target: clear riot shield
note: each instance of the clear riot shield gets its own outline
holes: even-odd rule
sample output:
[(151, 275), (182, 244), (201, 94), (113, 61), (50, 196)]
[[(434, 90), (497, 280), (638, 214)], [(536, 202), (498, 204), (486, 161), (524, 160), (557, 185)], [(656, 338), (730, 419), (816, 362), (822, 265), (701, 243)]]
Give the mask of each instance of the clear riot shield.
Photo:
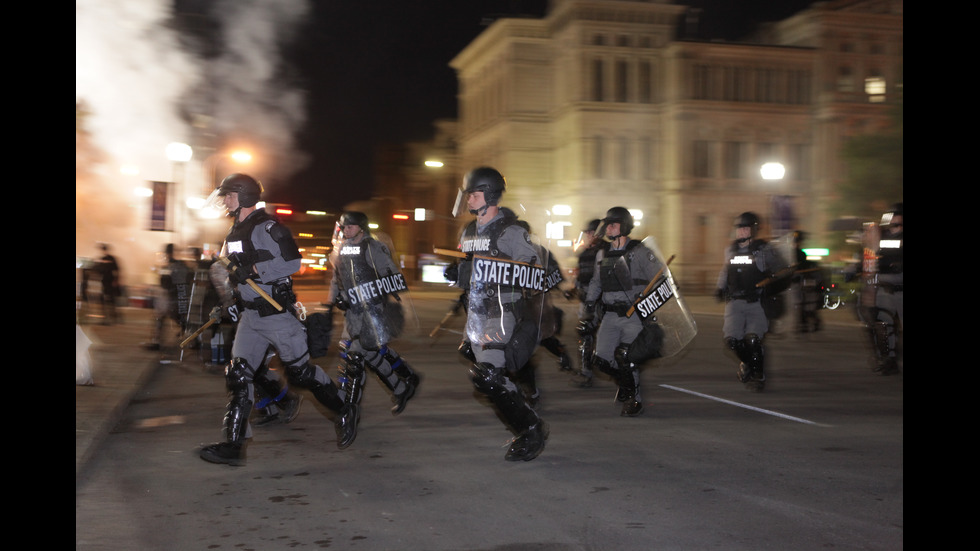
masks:
[[(527, 363), (541, 339), (541, 323), (544, 316), (543, 306), (546, 290), (545, 272), (540, 259), (550, 256), (547, 250), (530, 243), (530, 249), (524, 248), (519, 260), (504, 259), (496, 255), (491, 246), (492, 239), (470, 233), (468, 228), (462, 239), (463, 252), (472, 254), (467, 320), (465, 330), (466, 338), (474, 348), (503, 348), (508, 371), (516, 372)], [(501, 239), (504, 232), (510, 232), (516, 221), (516, 214), (502, 207), (503, 219), (492, 223), (487, 230)]]
[(492, 256), (474, 255), (468, 305), (468, 315), (465, 329), (466, 337), (474, 348), (484, 346), (494, 347), (502, 342), (509, 370), (516, 371), (527, 363), (541, 338), (540, 326), (543, 315), (544, 285), (544, 271), (539, 265), (500, 259)]
[(345, 316), (346, 326), (350, 338), (358, 339), (365, 349), (376, 350), (396, 339), (404, 330), (405, 316), (402, 298), (408, 291), (407, 282), (392, 258), (389, 250), (378, 241), (368, 237), (357, 243), (346, 241), (335, 249), (334, 268), (340, 294), (348, 306)]
[(561, 315), (554, 303), (551, 291), (558, 288), (563, 279), (562, 270), (552, 251), (551, 237), (546, 230), (545, 238), (534, 232), (529, 232), (531, 243), (537, 252), (537, 263), (543, 271), (542, 292), (530, 295), (535, 302), (534, 307), (540, 314), (538, 326), (539, 332), (539, 341), (557, 335), (560, 329)]
[(668, 264), (652, 237), (648, 237), (642, 241), (662, 263), (662, 269), (648, 285), (644, 292), (637, 300), (627, 315), (638, 315), (643, 322), (644, 328), (630, 347), (627, 355), (631, 362), (638, 363), (650, 359), (670, 357), (680, 352), (693, 340), (697, 333), (697, 326), (693, 316), (680, 293), (670, 271)]

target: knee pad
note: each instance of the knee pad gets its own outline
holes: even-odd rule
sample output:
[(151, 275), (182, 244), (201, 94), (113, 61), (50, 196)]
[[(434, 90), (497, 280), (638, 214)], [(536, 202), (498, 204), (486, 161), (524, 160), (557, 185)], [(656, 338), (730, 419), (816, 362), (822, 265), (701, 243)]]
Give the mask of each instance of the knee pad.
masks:
[(250, 365), (244, 358), (234, 358), (230, 364), (226, 367), (225, 374), (226, 387), (234, 393), (248, 388), (248, 385), (253, 381), (254, 374)]
[(891, 324), (880, 321), (872, 324), (872, 339), (877, 353), (882, 356), (888, 356), (892, 351), (892, 340), (895, 335), (894, 328)]
[(250, 387), (253, 375), (251, 368), (247, 361), (241, 358), (235, 358), (228, 366), (225, 373), (226, 385), (231, 394), (224, 420), (224, 428), (226, 439), (231, 442), (241, 442), (245, 437), (247, 430), (247, 420), (253, 403), (250, 397)]
[(743, 360), (756, 370), (761, 370), (764, 359), (764, 351), (761, 337), (753, 332), (745, 335), (744, 343), (746, 360)]
[(631, 361), (630, 363), (628, 355), (629, 349), (629, 344), (625, 343), (620, 343), (614, 351), (614, 360), (620, 369), (630, 369), (633, 367)]
[(725, 337), (724, 341), (726, 348), (738, 354), (738, 351), (741, 345), (741, 341), (733, 337)]
[(593, 356), (593, 367), (601, 372), (611, 376), (615, 379), (618, 379), (618, 370), (614, 365), (607, 360), (598, 356)]
[(316, 384), (316, 367), (308, 361), (302, 365), (287, 365), (285, 369), (288, 380), (292, 384), (303, 387), (309, 387)]
[(507, 392), (507, 386), (504, 378), (503, 369), (496, 368), (491, 364), (484, 362), (479, 363), (474, 363), (471, 367), (469, 373), (475, 388), (481, 393), (488, 396), (493, 396), (502, 392)]

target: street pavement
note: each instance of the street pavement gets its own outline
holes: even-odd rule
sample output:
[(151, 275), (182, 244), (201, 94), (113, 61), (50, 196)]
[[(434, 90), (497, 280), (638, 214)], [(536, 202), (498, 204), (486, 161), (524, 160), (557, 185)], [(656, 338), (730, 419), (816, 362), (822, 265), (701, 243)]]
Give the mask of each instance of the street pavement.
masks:
[[(633, 545), (624, 542), (630, 542), (630, 531), (638, 536), (652, 526), (645, 526), (642, 522), (622, 522), (626, 531), (619, 534), (605, 534), (600, 526), (591, 527), (590, 523), (609, 524), (609, 515), (616, 518), (616, 508), (621, 506), (628, 511), (631, 501), (646, 503), (639, 496), (627, 496), (620, 504), (610, 498), (609, 488), (590, 478), (597, 472), (591, 469), (598, 466), (600, 470), (626, 470), (626, 466), (617, 466), (613, 458), (598, 459), (598, 463), (592, 463), (583, 458), (575, 459), (573, 454), (570, 458), (566, 450), (562, 448), (561, 439), (550, 443), (545, 455), (528, 464), (545, 470), (539, 472), (539, 476), (545, 476), (555, 489), (565, 488), (566, 481), (562, 477), (582, 477), (586, 497), (556, 494), (554, 497), (556, 511), (541, 511), (542, 518), (551, 520), (551, 514), (555, 514), (560, 504), (575, 505), (573, 508), (581, 508), (581, 519), (568, 518), (572, 523), (582, 522), (582, 530), (587, 533), (578, 538), (581, 541), (595, 541), (589, 545), (551, 545), (542, 541), (563, 541), (569, 539), (567, 534), (559, 534), (557, 527), (541, 527), (542, 532), (536, 539), (528, 537), (532, 543), (526, 546), (495, 545), (487, 541), (485, 546), (476, 546), (475, 544), (435, 545), (433, 542), (440, 541), (439, 536), (448, 536), (461, 527), (453, 525), (464, 521), (455, 517), (452, 510), (438, 510), (438, 514), (445, 515), (445, 527), (417, 526), (420, 532), (428, 531), (427, 539), (420, 533), (413, 536), (423, 539), (413, 540), (403, 534), (400, 541), (405, 543), (397, 547), (380, 543), (389, 541), (382, 538), (388, 529), (383, 524), (395, 522), (394, 514), (380, 509), (377, 511), (376, 525), (371, 536), (355, 535), (346, 542), (346, 547), (336, 539), (333, 540), (333, 547), (347, 549), (492, 549), (496, 551), (516, 551), (518, 549), (554, 551), (559, 549), (707, 549), (707, 548), (758, 549), (789, 549), (778, 544), (772, 544), (773, 541), (789, 541), (793, 539), (793, 534), (780, 534), (779, 519), (757, 518), (758, 525), (744, 527), (751, 534), (760, 530), (771, 531), (770, 538), (761, 540), (767, 544), (756, 546), (752, 535), (741, 536), (733, 533), (734, 541), (742, 540), (744, 544), (733, 543), (730, 547), (713, 541), (711, 544), (706, 544), (707, 539), (699, 539), (695, 533), (687, 536), (672, 536), (674, 544), (657, 548), (635, 543)], [(76, 491), (84, 491), (86, 470), (141, 390), (162, 369), (162, 373), (174, 373), (165, 369), (176, 362), (179, 363), (180, 358), (174, 346), (166, 347), (164, 351), (145, 351), (140, 345), (149, 338), (153, 311), (145, 308), (123, 308), (123, 323), (107, 326), (91, 322), (96, 320), (82, 319), (82, 329), (93, 342), (89, 350), (92, 361), (92, 375), (94, 384), (84, 386), (76, 385), (75, 404), (76, 404)], [(847, 549), (901, 549), (902, 527), (901, 525), (901, 375), (892, 378), (877, 378), (882, 381), (887, 379), (891, 389), (895, 389), (897, 379), (897, 444), (888, 438), (894, 438), (894, 417), (887, 417), (895, 411), (895, 396), (881, 394), (892, 390), (872, 391), (867, 393), (867, 400), (878, 400), (885, 407), (882, 413), (889, 425), (882, 438), (891, 450), (897, 445), (899, 457), (869, 458), (888, 466), (883, 478), (891, 481), (886, 488), (877, 488), (878, 481), (857, 480), (859, 484), (868, 484), (869, 489), (860, 490), (874, 495), (860, 497), (872, 501), (879, 498), (882, 502), (888, 502), (887, 506), (882, 505), (882, 511), (870, 512), (869, 515), (879, 515), (889, 520), (880, 522), (870, 529), (864, 526), (865, 521), (820, 518), (820, 516), (829, 514), (826, 512), (827, 507), (833, 508), (833, 499), (848, 499), (843, 497), (820, 497), (821, 500), (830, 500), (831, 504), (822, 503), (820, 508), (814, 510), (794, 510), (789, 506), (788, 517), (783, 519), (783, 531), (796, 527), (798, 519), (792, 517), (817, 516), (816, 523), (834, 524), (831, 532), (839, 532), (829, 537), (828, 541), (813, 541), (812, 545), (801, 545), (797, 542), (795, 549), (837, 547)], [(454, 456), (458, 456), (462, 464), (473, 463), (473, 468), (485, 471), (489, 469), (480, 465), (486, 459), (472, 455), (469, 444), (480, 453), (485, 451), (485, 444), (476, 444), (480, 437), (476, 433), (481, 431), (470, 422), (467, 425), (466, 416), (471, 408), (472, 397), (466, 396), (463, 388), (453, 398), (461, 398), (463, 404), (466, 404), (465, 412), (455, 406), (455, 402), (451, 406), (451, 412), (464, 420), (461, 421), (465, 434), (467, 426), (473, 429), (474, 434), (471, 439), (468, 437), (461, 449), (450, 447)], [(707, 336), (711, 341), (717, 342), (717, 353), (721, 355), (721, 334), (715, 335), (714, 332), (718, 332), (723, 306), (710, 296), (690, 296), (686, 298), (689, 308), (701, 319), (712, 319), (712, 334)], [(412, 491), (421, 491), (422, 493), (413, 497), (408, 495), (408, 489), (396, 484), (397, 489), (389, 491), (424, 503), (424, 496), (438, 491), (431, 487), (439, 484), (439, 475), (445, 475), (448, 480), (452, 473), (445, 472), (436, 474), (428, 472), (438, 468), (438, 461), (430, 461), (427, 471), (424, 463), (413, 464), (415, 469), (426, 472), (413, 475), (422, 480), (414, 480), (422, 486), (422, 489), (413, 486)], [(694, 423), (693, 428), (698, 433), (706, 430), (708, 419), (681, 419), (681, 413), (670, 413), (670, 408), (665, 405), (664, 412), (657, 415), (666, 415), (677, 426), (673, 428), (663, 428), (659, 430), (666, 431), (661, 436), (673, 446), (682, 451), (686, 434), (681, 432), (680, 421)], [(823, 493), (823, 488), (853, 483), (853, 476), (866, 476), (838, 474), (834, 472), (806, 472), (805, 476), (813, 479), (805, 482), (814, 488), (815, 493)], [(848, 333), (855, 334), (860, 329), (851, 309), (820, 312), (826, 327), (846, 328)], [(672, 460), (661, 458), (649, 466), (651, 476), (657, 477), (657, 470), (662, 472), (688, 472), (708, 477), (708, 475), (695, 470), (694, 464), (705, 459), (691, 456), (691, 466), (675, 465)], [(819, 449), (830, 455), (836, 455), (847, 468), (853, 467), (852, 463), (857, 462), (862, 470), (866, 467), (862, 464), (870, 459), (856, 456), (847, 446), (828, 444)], [(430, 430), (436, 430), (437, 424), (444, 422), (436, 419), (435, 412), (423, 415), (418, 405), (410, 405), (416, 423), (418, 434), (428, 435)], [(700, 498), (706, 499), (710, 509), (721, 507), (720, 504), (731, 501), (731, 496), (726, 493), (734, 490), (732, 488), (703, 488), (694, 492), (701, 492)], [(437, 299), (439, 306), (436, 307), (436, 314), (442, 313), (455, 295), (452, 291), (413, 290), (413, 296), (420, 300), (428, 298)], [(843, 407), (829, 401), (821, 405), (819, 401), (825, 398), (819, 396), (803, 395), (803, 391), (796, 393), (817, 402), (817, 411), (825, 412), (829, 418), (846, 418), (848, 413)], [(254, 462), (258, 463), (253, 471), (254, 474), (260, 467), (263, 454), (275, 453), (282, 440), (274, 440), (256, 447), (257, 458), (250, 457), (249, 467), (240, 468), (239, 472), (247, 472)], [(639, 437), (649, 438), (649, 435), (635, 432), (636, 429), (620, 429), (623, 426), (614, 405), (610, 405), (610, 418), (607, 423), (617, 428), (615, 430), (622, 430), (622, 438)], [(351, 454), (348, 450), (336, 456), (342, 462), (342, 457), (357, 457), (356, 453), (367, 453), (366, 459), (380, 459), (381, 457), (389, 457), (381, 452), (368, 452), (370, 440), (355, 442), (353, 448), (362, 447), (362, 451)], [(674, 518), (670, 511), (675, 508), (678, 516), (681, 511), (680, 501), (675, 506), (670, 504), (672, 498), (683, 499), (681, 495), (668, 495), (672, 491), (665, 485), (662, 499), (667, 505), (657, 513), (664, 517)], [(732, 425), (732, 442), (711, 443), (704, 449), (698, 448), (698, 453), (721, 454), (737, 439), (738, 425)], [(766, 450), (745, 449), (742, 450), (749, 457), (758, 454), (756, 461), (759, 469), (773, 469), (777, 460), (766, 457)], [(191, 465), (204, 473), (212, 473), (212, 476), (219, 476), (228, 469), (236, 469), (217, 465), (209, 465), (191, 457)], [(344, 493), (347, 497), (360, 496), (362, 499), (370, 498), (381, 504), (386, 501), (384, 495), (375, 496), (376, 490), (361, 487)], [(778, 508), (782, 514), (787, 504), (778, 502), (766, 503), (766, 499), (776, 499), (759, 494), (751, 499), (760, 501), (752, 504), (763, 509)], [(595, 446), (599, 448), (615, 448), (617, 438), (613, 433), (596, 435)], [(455, 489), (456, 492), (477, 494), (483, 491), (477, 471), (472, 477), (474, 485)], [(376, 431), (375, 438), (395, 439), (382, 431), (390, 428), (388, 425), (374, 428), (373, 419), (369, 417), (367, 427), (369, 439), (372, 429)], [(494, 469), (504, 469), (503, 448), (492, 452), (495, 455), (490, 458)], [(76, 525), (76, 548), (84, 549), (114, 549), (115, 547), (101, 547), (88, 541), (84, 545), (79, 541), (79, 527)], [(777, 390), (771, 403), (774, 406), (787, 406), (790, 392), (783, 391), (782, 396)], [(698, 531), (694, 526), (697, 521), (710, 522), (710, 518), (690, 519), (692, 526), (671, 526), (674, 531)], [(367, 529), (352, 521), (342, 520), (344, 524), (335, 525), (334, 528), (345, 528), (354, 532)], [(785, 389), (805, 388), (796, 386), (801, 382), (793, 379), (797, 376), (789, 373), (784, 374)], [(296, 541), (274, 543), (263, 547), (273, 549), (300, 546)], [(490, 504), (490, 507), (507, 507), (506, 496), (512, 495), (502, 491), (496, 497), (500, 501)], [(879, 413), (866, 414), (875, 417), (864, 417), (856, 425), (877, 424)], [(722, 470), (729, 458), (711, 457), (709, 463)], [(201, 362), (193, 356), (195, 353), (192, 349), (184, 352), (184, 364)], [(419, 356), (417, 349), (410, 359), (415, 366), (425, 366), (426, 359)], [(437, 454), (444, 452), (449, 444), (444, 442), (434, 442), (432, 451)], [(574, 343), (570, 328), (575, 321), (566, 321), (565, 337), (569, 344)], [(734, 366), (724, 365), (732, 382), (726, 379), (727, 386), (736, 386), (734, 380)], [(861, 382), (873, 390), (875, 382), (869, 372), (860, 376), (871, 382)], [(430, 380), (430, 394), (426, 394), (426, 399), (439, 399), (431, 394), (433, 386), (443, 384), (434, 378)], [(409, 449), (399, 440), (396, 447), (404, 450), (407, 455), (414, 456), (415, 448)], [(795, 433), (792, 429), (779, 433), (779, 438), (791, 439)], [(787, 480), (778, 480), (782, 476), (789, 478), (789, 474), (777, 474), (773, 484), (787, 485)], [(319, 547), (331, 547), (329, 537), (312, 544)], [(606, 509), (605, 513), (589, 512), (589, 501), (594, 506)], [(547, 469), (553, 461), (566, 467), (557, 471)], [(318, 475), (321, 469), (314, 467), (310, 469), (305, 466), (296, 468), (294, 471), (311, 470)], [(608, 547), (602, 543), (617, 541), (617, 538), (623, 538), (618, 547)], [(788, 448), (795, 455), (794, 446), (815, 445), (814, 444), (789, 443)], [(793, 335), (778, 334), (773, 339), (793, 339)], [(830, 350), (827, 353), (830, 360), (838, 357), (838, 352)], [(585, 438), (580, 436), (571, 436), (566, 440), (569, 444), (579, 442), (573, 438)], [(337, 468), (354, 467), (356, 463), (340, 463)], [(741, 459), (732, 462), (732, 468), (741, 469)], [(842, 513), (854, 505), (849, 503), (841, 503)], [(296, 496), (280, 496), (278, 500), (298, 499)], [(79, 518), (89, 518), (91, 514), (79, 515), (76, 510), (76, 523)], [(247, 478), (268, 478), (256, 474), (244, 476)], [(581, 505), (576, 505), (573, 496), (585, 501)], [(725, 524), (723, 531), (738, 530)], [(557, 424), (561, 421), (556, 421), (553, 426), (558, 425), (560, 431), (568, 429)], [(424, 321), (425, 327), (431, 327), (431, 319)], [(302, 424), (293, 429), (301, 431), (306, 430)], [(212, 404), (219, 411), (224, 403)], [(576, 412), (564, 411), (570, 419)], [(860, 436), (850, 436), (848, 441), (860, 439)], [(218, 544), (209, 545), (207, 548), (214, 549), (220, 547)], [(372, 395), (378, 395), (378, 388), (372, 388)], [(432, 522), (420, 515), (420, 522)], [(897, 492), (898, 513), (894, 511)], [(303, 289), (299, 290), (302, 301), (304, 293), (309, 296)], [(500, 531), (507, 532), (508, 526), (499, 527)], [(339, 538), (339, 532), (334, 531), (332, 538)], [(675, 403), (669, 397), (663, 404)], [(205, 396), (209, 402), (214, 400), (210, 394)], [(324, 514), (335, 514), (343, 508), (335, 510)], [(219, 436), (219, 430), (214, 431), (214, 440)], [(898, 477), (897, 488), (894, 487), (894, 477)], [(655, 414), (649, 409), (645, 415), (652, 416)], [(434, 319), (437, 321), (442, 316), (437, 314)], [(444, 343), (448, 346), (452, 344), (448, 339)], [(304, 419), (315, 420), (315, 415)], [(860, 448), (861, 446), (855, 442), (854, 448)], [(811, 457), (800, 461), (812, 461)], [(854, 545), (842, 545), (841, 541)], [(887, 497), (874, 498), (879, 494)], [(195, 399), (195, 396), (180, 398)], [(453, 433), (454, 438), (459, 438), (457, 433)], [(226, 516), (218, 510), (216, 514)], [(603, 519), (602, 523), (599, 523), (596, 519)], [(407, 349), (413, 346), (406, 343)], [(296, 473), (291, 476), (304, 476)], [(847, 480), (834, 480), (839, 477)], [(826, 383), (832, 387), (834, 382)], [(469, 481), (465, 475), (462, 480)], [(838, 365), (833, 368), (838, 369), (842, 367)], [(157, 420), (165, 424), (166, 420)], [(800, 419), (791, 419), (794, 423)], [(741, 449), (741, 443), (735, 449)], [(390, 473), (397, 478), (397, 473)], [(790, 485), (795, 488), (795, 481)], [(898, 514), (898, 519), (891, 518)], [(256, 548), (263, 548), (259, 543)], [(813, 392), (807, 388), (806, 393)], [(450, 382), (456, 385), (455, 379)], [(706, 516), (712, 513), (705, 511)], [(261, 446), (273, 445), (269, 448)], [(801, 469), (808, 465), (800, 465)], [(498, 522), (497, 518), (490, 522)], [(244, 544), (244, 548), (252, 548)], [(780, 445), (786, 444), (779, 440)], [(705, 486), (711, 486), (704, 481)], [(792, 500), (787, 496), (786, 501)], [(850, 365), (843, 369), (850, 369)], [(685, 511), (685, 518), (689, 514)], [(230, 541), (226, 544), (232, 546)], [(865, 391), (863, 386), (860, 391)]]

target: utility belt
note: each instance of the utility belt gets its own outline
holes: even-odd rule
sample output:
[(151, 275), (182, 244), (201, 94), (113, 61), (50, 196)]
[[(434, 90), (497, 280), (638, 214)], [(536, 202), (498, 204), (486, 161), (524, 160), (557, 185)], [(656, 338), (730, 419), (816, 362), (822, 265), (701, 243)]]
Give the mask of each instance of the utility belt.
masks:
[(291, 278), (286, 279), (273, 283), (270, 295), (283, 309), (279, 310), (269, 302), (261, 297), (255, 300), (249, 301), (242, 301), (245, 308), (256, 311), (262, 317), (285, 313), (289, 313), (296, 314), (294, 305), (298, 299), (293, 291)]
[(611, 304), (603, 303), (603, 308), (605, 312), (609, 312), (614, 313), (620, 316), (626, 316), (628, 312), (632, 305), (627, 303), (617, 302)]
[(749, 303), (759, 302), (761, 295), (758, 291), (738, 291), (736, 292), (731, 292), (727, 295), (729, 300), (743, 300)]

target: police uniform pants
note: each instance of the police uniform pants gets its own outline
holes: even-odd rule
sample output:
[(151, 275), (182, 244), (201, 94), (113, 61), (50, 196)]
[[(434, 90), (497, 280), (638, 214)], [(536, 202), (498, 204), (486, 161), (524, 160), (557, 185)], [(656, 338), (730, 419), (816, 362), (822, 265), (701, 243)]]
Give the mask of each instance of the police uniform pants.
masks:
[(746, 334), (755, 334), (762, 338), (768, 331), (768, 320), (762, 307), (761, 301), (750, 302), (745, 300), (737, 299), (726, 302), (723, 329), (724, 338), (743, 339)]
[(622, 343), (628, 344), (633, 342), (642, 330), (643, 326), (638, 314), (628, 317), (607, 310), (604, 315), (597, 331), (595, 350), (595, 355), (614, 365), (615, 350)]
[[(283, 364), (302, 365), (310, 359), (309, 355), (306, 329), (298, 319), (288, 312), (261, 317), (256, 310), (246, 309), (239, 320), (232, 350), (232, 357), (245, 359), (251, 369), (247, 375), (249, 389), (249, 400), (255, 404), (254, 385), (254, 375), (265, 359), (267, 349), (270, 345), (275, 347)], [(315, 366), (314, 380), (326, 385), (332, 385), (330, 378), (319, 366)], [(246, 428), (246, 437), (251, 437), (251, 427)]]
[(904, 321), (903, 302), (903, 291), (891, 292), (879, 289), (875, 297), (875, 303), (877, 315), (877, 321), (885, 324), (889, 328), (887, 341), (886, 345), (890, 354), (894, 354), (898, 345), (898, 335)]

